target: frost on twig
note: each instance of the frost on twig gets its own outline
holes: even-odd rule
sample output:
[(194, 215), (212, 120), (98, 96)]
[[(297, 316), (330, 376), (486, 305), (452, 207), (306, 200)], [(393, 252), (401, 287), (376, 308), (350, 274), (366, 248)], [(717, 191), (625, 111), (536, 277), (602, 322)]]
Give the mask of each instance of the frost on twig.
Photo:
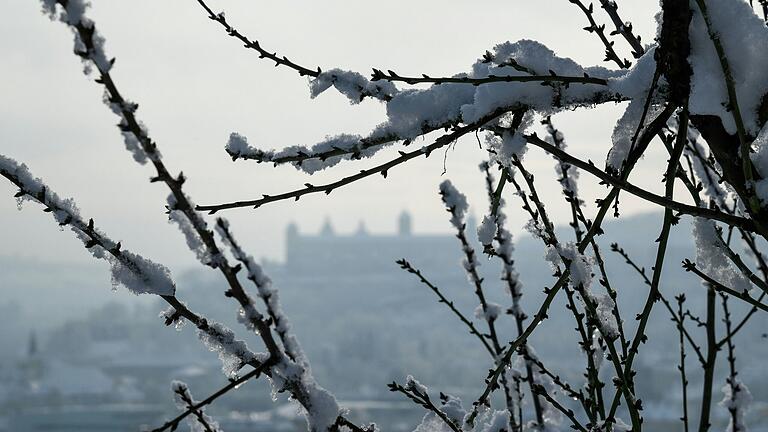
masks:
[(584, 301), (590, 301), (595, 307), (595, 311), (602, 335), (610, 340), (618, 338), (618, 324), (614, 314), (615, 302), (609, 295), (597, 295), (591, 289), (593, 277), (593, 260), (579, 251), (576, 244), (570, 242), (563, 245), (549, 246), (544, 258), (554, 266), (566, 264), (570, 271), (570, 280), (573, 288), (587, 297)]

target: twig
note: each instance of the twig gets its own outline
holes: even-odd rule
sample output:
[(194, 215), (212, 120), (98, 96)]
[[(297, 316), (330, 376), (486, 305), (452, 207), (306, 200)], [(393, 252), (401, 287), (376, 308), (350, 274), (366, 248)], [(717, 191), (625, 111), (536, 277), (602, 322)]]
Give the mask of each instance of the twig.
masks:
[(566, 408), (545, 391), (545, 389), (539, 384), (534, 386), (536, 394), (542, 396), (554, 407), (559, 411), (565, 415), (570, 421), (572, 425), (571, 427), (582, 432), (588, 432), (586, 428), (577, 420), (573, 411), (573, 410)]
[[(579, 312), (574, 296), (574, 290), (565, 285), (564, 289), (568, 300), (567, 307), (573, 314), (577, 324), (577, 331), (581, 338), (580, 346), (585, 352), (587, 361), (586, 376), (589, 384), (587, 389), (592, 395), (591, 403), (600, 411), (601, 418), (605, 419), (602, 391), (603, 384), (599, 379), (593, 356), (594, 352), (591, 329), (585, 328), (583, 320), (585, 314)], [(531, 209), (527, 200), (523, 198), (523, 207), (528, 209), (531, 216), (534, 220), (541, 219), (541, 224), (544, 228), (545, 235), (542, 239), (545, 246), (559, 247), (560, 243), (554, 230), (554, 225), (548, 215), (545, 207), (538, 194), (535, 184), (533, 175), (527, 170), (517, 156), (513, 156), (512, 164), (519, 170), (530, 192), (530, 200), (535, 204), (536, 212)], [(514, 182), (519, 196), (525, 198), (525, 193), (518, 184)], [(570, 268), (567, 258), (563, 257), (566, 268)], [(585, 302), (588, 300), (586, 296), (582, 296)], [(559, 268), (555, 275), (559, 275)]]
[(616, 2), (611, 0), (600, 0), (601, 6), (610, 17), (616, 28), (615, 30), (611, 32), (611, 35), (617, 34), (621, 34), (633, 49), (632, 54), (636, 59), (640, 58), (645, 52), (645, 50), (640, 42), (640, 37), (634, 35), (632, 31), (633, 29), (631, 23), (623, 21), (618, 14), (618, 8)]
[(196, 0), (207, 13), (210, 19), (218, 23), (225, 29), (229, 36), (233, 37), (239, 40), (243, 43), (245, 48), (251, 49), (257, 51), (260, 58), (266, 58), (275, 62), (275, 66), (285, 66), (298, 72), (300, 76), (306, 76), (317, 77), (322, 72), (318, 66), (316, 70), (309, 69), (291, 61), (287, 57), (277, 55), (277, 53), (271, 53), (260, 46), (259, 42), (255, 40), (251, 40), (242, 34), (228, 23), (223, 12), (217, 14), (202, 0)]
[[(725, 339), (727, 342), (727, 358), (729, 366), (729, 375), (726, 381), (730, 388), (730, 396), (733, 401), (738, 400), (738, 392), (742, 391), (737, 382), (737, 376), (735, 352), (735, 345), (733, 341), (732, 325), (731, 314), (728, 305), (728, 296), (721, 292), (722, 306), (724, 314), (723, 322), (725, 323), (726, 333)], [(732, 432), (744, 432), (741, 428), (738, 413), (738, 407), (732, 403), (727, 406), (729, 412), (731, 416), (731, 425)]]
[(716, 313), (716, 292), (713, 286), (709, 285), (707, 292), (707, 316), (706, 321), (707, 351), (706, 362), (704, 366), (704, 376), (703, 381), (699, 425), (698, 432), (707, 432), (711, 426), (710, 421), (711, 404), (712, 400), (713, 382), (718, 350), (716, 343), (716, 325), (715, 321)]
[[(87, 222), (79, 215), (59, 205), (55, 199), (50, 199), (52, 192), (44, 187), (39, 191), (34, 191), (28, 188), (24, 181), (13, 173), (0, 169), (0, 174), (18, 187), (20, 191), (14, 196), (18, 198), (26, 196), (43, 205), (45, 212), (63, 215), (59, 226), (72, 226), (86, 249), (99, 247), (116, 260), (145, 284), (149, 286), (151, 282), (150, 275), (144, 273), (142, 265), (138, 262), (135, 255), (126, 251), (119, 242), (115, 243), (111, 240), (97, 227), (91, 218)], [(194, 312), (190, 309), (173, 294), (168, 295), (156, 294), (173, 308), (173, 316), (167, 317), (165, 324), (169, 325), (182, 318), (187, 319), (198, 329), (214, 338), (218, 336), (217, 329), (211, 326), (206, 318)], [(241, 362), (257, 368), (264, 364), (256, 360), (254, 353), (248, 353), (250, 358), (240, 357)], [(268, 360), (264, 363), (272, 364), (272, 360)]]
[(596, 34), (604, 45), (605, 49), (605, 61), (613, 61), (620, 67), (618, 68), (626, 69), (631, 66), (631, 62), (626, 59), (622, 60), (618, 55), (613, 47), (614, 42), (608, 40), (605, 34), (605, 24), (599, 25), (595, 22), (593, 15), (593, 6), (591, 2), (588, 8), (581, 0), (567, 0), (571, 3), (577, 5), (587, 18), (589, 22), (589, 26), (583, 28), (588, 32)]
[(417, 404), (434, 413), (439, 418), (454, 432), (462, 432), (461, 430), (444, 412), (434, 405), (430, 399), (428, 394), (419, 389), (420, 385), (410, 382), (407, 388), (398, 384), (394, 381), (387, 386), (393, 392), (398, 392), (403, 394)]
[(151, 430), (150, 432), (161, 432), (169, 428), (173, 429), (175, 427), (187, 416), (193, 413), (193, 410), (198, 410), (205, 406), (214, 402), (215, 400), (253, 378), (258, 378), (258, 376), (271, 366), (267, 363), (263, 363), (263, 364), (238, 378), (229, 382), (228, 384), (206, 398), (190, 407), (184, 412), (173, 419), (168, 421), (157, 428)]

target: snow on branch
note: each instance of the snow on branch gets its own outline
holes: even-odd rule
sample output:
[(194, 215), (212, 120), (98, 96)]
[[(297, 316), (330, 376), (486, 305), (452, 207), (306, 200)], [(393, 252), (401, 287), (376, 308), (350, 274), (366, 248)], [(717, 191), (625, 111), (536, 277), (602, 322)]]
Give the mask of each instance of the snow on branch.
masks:
[[(494, 255), (498, 256), (502, 262), (503, 270), (502, 279), (506, 284), (506, 289), (512, 300), (512, 306), (510, 310), (515, 318), (524, 321), (526, 316), (520, 304), (520, 299), (522, 295), (522, 285), (515, 267), (514, 254), (514, 243), (512, 234), (506, 227), (507, 217), (503, 209), (505, 203), (500, 192), (497, 199), (495, 194), (497, 190), (501, 191), (506, 180), (506, 171), (502, 169), (502, 176), (499, 181), (501, 186), (494, 186), (494, 179), (488, 162), (483, 162), (479, 168), (485, 173), (486, 183), (491, 204), (490, 212), (483, 219), (481, 224), (478, 228), (478, 240), (486, 247), (486, 251), (493, 251)], [(496, 248), (492, 245), (494, 241), (497, 243)]]
[(411, 85), (425, 83), (431, 83), (437, 85), (449, 83), (462, 84), (470, 84), (476, 86), (497, 82), (518, 82), (522, 83), (529, 82), (550, 83), (575, 84), (594, 84), (608, 86), (608, 81), (604, 79), (592, 77), (586, 73), (582, 76), (564, 76), (558, 75), (552, 70), (549, 75), (533, 75), (499, 76), (490, 73), (487, 77), (479, 78), (471, 78), (466, 76), (448, 77), (432, 77), (425, 74), (420, 77), (413, 77), (401, 76), (390, 70), (386, 73), (374, 68), (372, 80), (377, 81), (382, 80), (392, 82), (404, 82)]
[(468, 203), (465, 195), (457, 190), (450, 180), (445, 180), (440, 185), (440, 192), (442, 199), (451, 215), (451, 224), (459, 230), (463, 230), (465, 225), (465, 217), (468, 210)]
[(63, 227), (68, 226), (94, 257), (105, 260), (111, 264), (112, 281), (115, 286), (119, 285), (124, 287), (134, 294), (154, 294), (162, 296), (173, 296), (175, 292), (175, 285), (167, 268), (141, 256), (122, 248), (121, 243), (113, 240), (94, 227), (93, 219), (87, 222), (81, 217), (79, 209), (71, 198), (62, 199), (40, 179), (33, 176), (27, 166), (0, 154), (0, 175), (4, 176), (20, 189), (16, 196), (19, 206), (25, 199), (37, 202), (45, 206), (44, 211), (51, 213), (57, 223)]
[[(427, 387), (422, 384), (410, 375), (408, 375), (404, 386), (394, 382), (387, 385), (391, 392), (398, 392), (404, 395), (416, 404), (428, 410), (421, 424), (416, 430), (424, 429), (423, 427), (425, 422), (429, 421), (433, 418), (439, 421), (441, 425), (435, 425), (428, 430), (444, 430), (444, 426), (447, 426), (449, 431), (458, 432), (462, 431), (461, 425), (463, 421), (463, 418), (458, 419), (449, 415), (434, 404), (429, 396)], [(463, 411), (460, 406), (461, 402), (457, 398), (454, 404), (458, 404), (459, 412)], [(443, 400), (447, 406), (450, 401), (447, 396)], [(506, 422), (501, 429), (506, 429)]]
[(747, 386), (739, 378), (728, 378), (734, 380), (725, 384), (722, 388), (723, 398), (718, 404), (726, 409), (732, 414), (725, 432), (746, 432), (747, 428), (744, 419), (746, 414), (749, 410), (753, 400), (753, 396)]
[[(310, 174), (334, 165), (345, 159), (358, 159), (371, 156), (393, 141), (409, 141), (432, 131), (460, 123), (469, 124), (504, 106), (528, 106), (535, 110), (548, 113), (563, 109), (632, 98), (653, 73), (653, 56), (647, 56), (631, 71), (610, 71), (601, 67), (584, 68), (570, 59), (557, 57), (553, 52), (538, 42), (523, 40), (513, 43), (508, 42), (498, 45), (472, 66), (471, 72), (448, 78), (404, 78), (392, 73), (387, 75), (375, 69), (373, 77), (374, 82), (389, 80), (420, 82), (440, 82), (426, 89), (410, 89), (397, 92), (394, 88), (375, 89), (375, 94), (386, 94), (387, 120), (376, 128), (366, 137), (344, 134), (329, 138), (311, 147), (294, 146), (279, 150), (262, 150), (248, 145), (244, 137), (233, 133), (225, 149), (234, 158), (254, 159), (259, 162), (289, 163)], [(325, 89), (332, 84), (337, 86), (354, 101), (360, 100), (361, 90), (375, 85), (358, 74), (335, 72), (334, 78), (313, 81), (313, 89)]]
[(202, 411), (202, 408), (213, 403), (215, 400), (253, 378), (259, 377), (271, 365), (270, 361), (262, 364), (260, 366), (241, 376), (237, 379), (229, 380), (228, 384), (218, 390), (203, 400), (190, 405), (177, 416), (167, 421), (162, 425), (149, 431), (152, 432), (162, 432), (169, 429), (173, 430), (177, 429), (181, 421), (193, 414), (197, 414), (198, 411)]
[(743, 273), (735, 269), (731, 264), (726, 251), (728, 247), (723, 241), (714, 222), (704, 218), (698, 217), (694, 219), (692, 232), (696, 247), (696, 262), (710, 277), (742, 293), (746, 293), (752, 288), (749, 279), (745, 277)]
[(309, 174), (334, 166), (340, 162), (347, 159), (356, 160), (372, 156), (378, 151), (378, 147), (385, 146), (399, 140), (397, 136), (383, 131), (364, 137), (360, 135), (344, 134), (329, 137), (311, 147), (297, 146), (291, 146), (279, 151), (271, 150), (266, 151), (250, 146), (246, 137), (234, 132), (230, 134), (229, 140), (225, 148), (228, 154), (235, 160), (239, 159), (254, 160), (259, 163), (265, 162), (277, 165), (288, 163)]
[(113, 240), (96, 227), (92, 219), (85, 222), (73, 200), (61, 198), (38, 178), (34, 177), (26, 166), (0, 154), (0, 175), (6, 178), (20, 189), (16, 196), (20, 204), (24, 200), (30, 200), (42, 204), (45, 211), (52, 214), (59, 225), (69, 227), (94, 257), (108, 261), (112, 267), (112, 280), (114, 284), (123, 286), (135, 294), (151, 294), (158, 295), (170, 305), (171, 309), (165, 312), (166, 324), (177, 323), (183, 318), (192, 322), (198, 329), (199, 336), (212, 351), (217, 351), (222, 360), (225, 373), (230, 376), (247, 363), (256, 367), (266, 360), (267, 356), (251, 352), (243, 342), (236, 339), (233, 332), (221, 324), (210, 322), (203, 317), (193, 312), (182, 302), (175, 297), (175, 285), (167, 268), (122, 248), (121, 243)]

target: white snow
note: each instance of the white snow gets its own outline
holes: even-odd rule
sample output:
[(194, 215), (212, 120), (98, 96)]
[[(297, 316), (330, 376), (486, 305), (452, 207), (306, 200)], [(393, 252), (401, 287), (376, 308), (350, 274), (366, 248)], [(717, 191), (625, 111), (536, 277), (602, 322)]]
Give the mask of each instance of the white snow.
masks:
[(478, 305), (474, 311), (474, 315), (477, 319), (489, 322), (494, 321), (503, 313), (503, 307), (496, 303), (488, 302), (484, 309), (482, 305)]
[(724, 249), (726, 246), (717, 234), (715, 224), (711, 220), (695, 217), (692, 230), (696, 248), (696, 263), (703, 272), (720, 283), (739, 292), (745, 292), (751, 289), (750, 282), (743, 274), (733, 267)]
[(428, 395), (428, 388), (422, 384), (411, 375), (406, 375), (406, 383), (404, 387), (408, 390), (419, 393), (422, 395)]
[[(556, 96), (565, 105), (582, 103), (593, 98), (607, 90), (605, 86), (593, 84), (571, 84), (567, 87), (562, 85), (543, 85), (539, 82), (522, 83), (518, 82), (495, 82), (476, 87), (472, 102), (461, 107), (462, 118), (464, 122), (473, 122), (498, 108), (514, 106), (527, 106), (537, 110), (552, 112)], [(490, 75), (507, 76), (518, 76), (529, 75), (529, 73), (503, 64), (511, 58), (537, 75), (547, 75), (552, 71), (560, 75), (571, 76), (581, 76), (586, 73), (601, 77), (607, 77), (610, 73), (603, 68), (585, 69), (569, 58), (557, 57), (554, 52), (537, 41), (521, 40), (514, 43), (507, 42), (497, 45), (493, 50), (494, 62), (479, 61), (474, 64), (470, 76), (474, 78), (486, 77)]]
[[(714, 200), (720, 207), (725, 207), (729, 193), (726, 189), (726, 183), (722, 184), (718, 182), (718, 177), (713, 173), (709, 169), (697, 155), (697, 154), (704, 158), (708, 158), (710, 154), (703, 144), (699, 133), (689, 124), (688, 132), (690, 147), (686, 145), (685, 153), (691, 160), (694, 172), (696, 177), (703, 186), (703, 191), (708, 199)], [(715, 168), (721, 170), (719, 164), (715, 161)]]
[(461, 118), (461, 105), (472, 103), (475, 90), (474, 86), (463, 84), (442, 84), (433, 86), (425, 90), (408, 89), (399, 93), (386, 105), (387, 113), (387, 122), (380, 128), (385, 128), (404, 138), (414, 138), (422, 134), (424, 126), (436, 127), (450, 122), (454, 122)]
[(319, 76), (310, 82), (310, 93), (312, 98), (316, 97), (332, 86), (338, 91), (349, 99), (352, 104), (360, 103), (367, 96), (382, 100), (386, 100), (397, 94), (398, 90), (393, 83), (383, 80), (372, 82), (358, 72), (346, 71), (339, 69), (332, 69), (330, 70), (321, 72)]
[(466, 213), (468, 209), (468, 203), (465, 195), (457, 190), (450, 180), (444, 180), (440, 185), (440, 192), (443, 201), (452, 215), (451, 222), (458, 230), (464, 230), (464, 222)]
[(612, 339), (618, 336), (618, 325), (612, 312), (615, 306), (613, 299), (607, 294), (600, 295), (593, 292), (591, 287), (594, 276), (593, 271), (593, 259), (579, 252), (578, 247), (575, 243), (569, 242), (564, 245), (548, 246), (545, 257), (553, 268), (563, 264), (566, 259), (569, 264), (571, 286), (576, 290), (584, 293), (595, 307), (596, 318), (600, 324), (600, 330), (604, 337)]
[(457, 424), (462, 424), (463, 420), (466, 415), (466, 411), (463, 407), (462, 400), (454, 395), (447, 394), (445, 399), (442, 404), (440, 408), (446, 416)]
[[(724, 395), (723, 399), (719, 403), (720, 406), (729, 410), (729, 423), (725, 432), (747, 432), (747, 427), (745, 423), (744, 418), (752, 403), (753, 397), (749, 389), (742, 381), (737, 378), (727, 378), (734, 379), (733, 386), (731, 383), (727, 383), (721, 388)], [(730, 414), (730, 410), (735, 410), (736, 417), (734, 422), (734, 418)]]
[[(249, 145), (246, 137), (236, 133), (232, 133), (225, 148), (228, 153), (234, 158), (248, 158), (268, 162), (290, 157), (305, 156), (306, 160), (290, 162), (293, 166), (307, 173), (311, 174), (336, 165), (341, 161), (350, 159), (356, 154), (360, 157), (368, 157), (374, 154), (381, 146), (363, 148), (366, 138), (360, 135), (342, 134), (327, 137), (322, 141), (310, 147), (302, 146), (291, 146), (279, 151), (272, 150), (264, 151)], [(323, 154), (335, 150), (345, 150), (346, 154), (324, 157)]]
[[(606, 167), (612, 170), (619, 171), (629, 155), (631, 148), (633, 138), (640, 125), (646, 99), (645, 95), (643, 97), (631, 100), (627, 106), (623, 115), (617, 122), (613, 131), (612, 138), (612, 146), (607, 156)], [(642, 124), (643, 129), (657, 116), (661, 109), (658, 105), (651, 105)]]
[[(760, 128), (757, 113), (762, 97), (768, 93), (768, 57), (765, 52), (768, 41), (768, 29), (762, 19), (757, 16), (747, 2), (724, 0), (706, 0), (708, 14), (712, 23), (714, 31), (720, 39), (733, 76), (738, 101), (745, 127), (750, 134), (756, 135)], [(695, 3), (692, 2), (693, 16), (690, 27), (691, 51), (689, 58), (693, 71), (691, 81), (690, 112), (694, 114), (719, 116), (729, 134), (736, 134), (736, 125), (732, 113), (727, 110), (729, 100), (722, 68), (712, 41), (708, 33), (703, 17)]]
[(94, 33), (92, 37), (94, 45), (92, 49), (87, 50), (75, 26), (81, 25), (87, 28), (93, 28), (93, 23), (85, 14), (86, 10), (90, 7), (90, 2), (85, 0), (68, 0), (66, 8), (56, 6), (57, 2), (53, 0), (42, 0), (42, 7), (44, 12), (52, 19), (58, 19), (69, 26), (73, 32), (75, 52), (83, 54), (84, 72), (89, 75), (91, 71), (91, 66), (88, 62), (92, 62), (102, 71), (109, 71), (111, 64), (106, 55), (104, 49), (104, 39), (100, 34)]
[(170, 270), (164, 266), (153, 262), (139, 255), (133, 253), (128, 250), (123, 249), (120, 254), (129, 264), (127, 265), (115, 258), (110, 256), (110, 262), (112, 263), (111, 274), (113, 284), (120, 285), (126, 288), (130, 291), (136, 294), (152, 294), (173, 296), (175, 292), (175, 285), (172, 280)]
[(274, 374), (271, 378), (274, 398), (277, 392), (284, 391), (294, 387), (298, 388), (301, 395), (301, 403), (304, 407), (305, 415), (310, 432), (327, 432), (342, 413), (337, 401), (331, 393), (319, 386), (313, 377), (308, 367), (304, 367), (283, 357), (273, 369)]
[(489, 215), (485, 215), (481, 223), (477, 229), (477, 233), (479, 242), (484, 245), (491, 245), (496, 235), (497, 229), (497, 225), (495, 220)]
[(643, 56), (639, 58), (631, 69), (622, 73), (618, 71), (614, 72), (615, 77), (609, 80), (608, 86), (610, 91), (622, 96), (622, 98), (630, 100), (644, 99), (646, 98), (652, 82), (656, 67), (656, 63), (654, 57), (655, 51), (655, 47), (649, 47)]
[(569, 242), (564, 245), (553, 246), (551, 245), (547, 247), (545, 258), (554, 268), (562, 264), (564, 259), (569, 261), (570, 279), (572, 285), (574, 288), (581, 286), (585, 288), (590, 288), (593, 279), (592, 266), (592, 260), (588, 257), (579, 252), (577, 245), (573, 242)]
[(475, 431), (484, 432), (505, 432), (509, 430), (510, 414), (508, 410), (499, 410), (494, 412), (487, 421), (478, 428), (476, 427)]
[(522, 159), (527, 147), (527, 141), (524, 136), (525, 128), (528, 125), (523, 125), (515, 131), (505, 130), (500, 138), (491, 134), (486, 134), (486, 139), (487, 149), (493, 154), (492, 161), (500, 163), (508, 169), (513, 169), (512, 161), (514, 156)]

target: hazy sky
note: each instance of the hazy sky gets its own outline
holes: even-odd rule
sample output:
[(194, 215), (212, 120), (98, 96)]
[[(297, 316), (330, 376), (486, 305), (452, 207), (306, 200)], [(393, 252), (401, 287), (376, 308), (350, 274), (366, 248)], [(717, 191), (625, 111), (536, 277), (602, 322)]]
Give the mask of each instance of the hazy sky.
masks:
[[(187, 191), (197, 203), (208, 204), (281, 192), (306, 183), (335, 179), (395, 156), (395, 147), (373, 159), (344, 164), (342, 168), (309, 177), (288, 166), (279, 168), (240, 161), (233, 163), (222, 149), (230, 132), (237, 131), (262, 148), (278, 148), (295, 144), (309, 145), (337, 132), (365, 133), (384, 119), (384, 106), (371, 100), (351, 107), (345, 98), (331, 90), (310, 101), (307, 80), (288, 69), (274, 67), (230, 38), (208, 18), (195, 0), (94, 0), (91, 14), (106, 39), (108, 54), (118, 58), (112, 74), (125, 97), (141, 104), (137, 116), (147, 125), (172, 171), (183, 170), (188, 178)], [(83, 75), (79, 59), (72, 55), (72, 36), (67, 28), (44, 17), (36, 0), (3, 0), (5, 16), (0, 31), (0, 96), (0, 153), (23, 161), (61, 195), (74, 197), (84, 213), (124, 246), (178, 270), (196, 265), (179, 232), (165, 221), (164, 209), (166, 187), (148, 182), (153, 169), (137, 165), (123, 146), (114, 115), (101, 103), (102, 88)], [(224, 9), (233, 25), (268, 48), (310, 67), (341, 67), (369, 74), (371, 67), (395, 70), (402, 74), (448, 75), (464, 71), (487, 49), (507, 40), (535, 39), (585, 65), (605, 64), (600, 40), (581, 29), (588, 23), (580, 11), (566, 0), (506, 1), (393, 0), (388, 2), (210, 0), (214, 10)], [(249, 251), (255, 255), (281, 259), (285, 224), (295, 220), (305, 232), (316, 231), (328, 216), (340, 232), (352, 231), (363, 218), (371, 232), (394, 232), (397, 214), (406, 209), (413, 213), (416, 232), (448, 232), (450, 226), (437, 193), (437, 184), (448, 176), (469, 196), (476, 215), (480, 218), (486, 206), (482, 181), (477, 166), (484, 155), (473, 138), (460, 141), (447, 155), (443, 177), (443, 153), (390, 170), (389, 178), (373, 177), (334, 192), (330, 197), (316, 196), (224, 213)], [(91, 258), (68, 231), (63, 233), (37, 205), (27, 204), (22, 212), (17, 211), (9, 182), (0, 183), (0, 254), (63, 261), (85, 261)], [(613, 105), (561, 114), (554, 118), (574, 153), (602, 164), (610, 144), (610, 133), (624, 105)], [(535, 147), (525, 156), (556, 219), (563, 222), (565, 206), (554, 178), (553, 160)], [(620, 11), (647, 43), (655, 34), (656, 1), (620, 1)], [(634, 173), (634, 182), (659, 190), (664, 153), (657, 147)], [(594, 214), (594, 198), (605, 190), (583, 172), (581, 185), (590, 214)], [(623, 209), (627, 214), (651, 208), (625, 195)], [(509, 210), (515, 232), (528, 220), (519, 210)], [(630, 58), (626, 44), (616, 38), (618, 50)], [(509, 194), (506, 200), (517, 208), (517, 201)], [(609, 21), (597, 7), (598, 20)]]

